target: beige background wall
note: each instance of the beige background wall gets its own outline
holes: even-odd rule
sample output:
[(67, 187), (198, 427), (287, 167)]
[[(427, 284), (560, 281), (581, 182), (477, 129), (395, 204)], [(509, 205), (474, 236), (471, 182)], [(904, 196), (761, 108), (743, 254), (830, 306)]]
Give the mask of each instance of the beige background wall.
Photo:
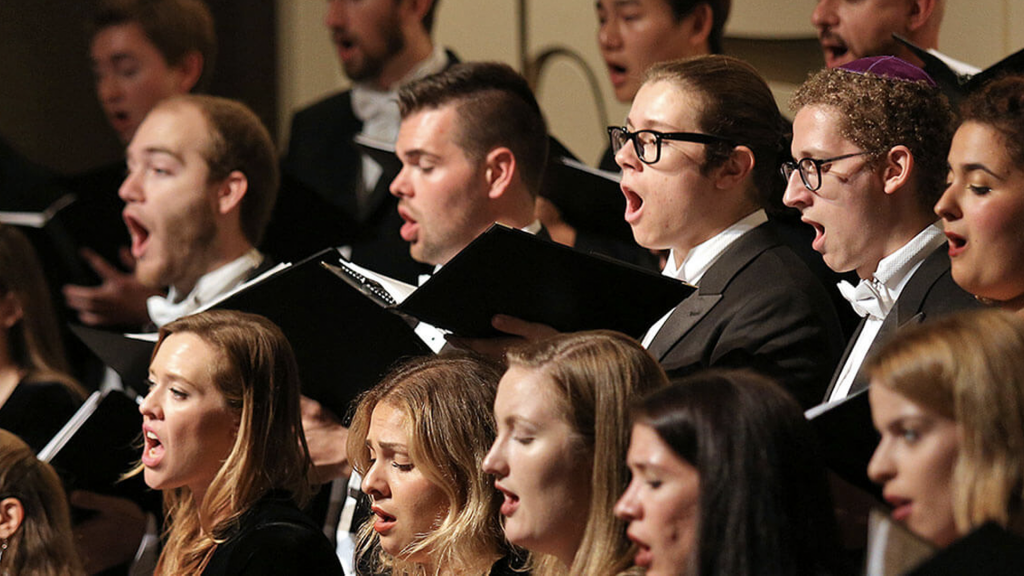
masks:
[[(595, 72), (607, 109), (607, 118), (599, 118), (597, 103), (580, 68), (565, 58), (555, 58), (543, 73), (538, 94), (554, 134), (585, 161), (594, 163), (605, 145), (604, 125), (621, 122), (629, 107), (615, 101), (596, 45), (595, 0), (535, 0), (528, 2), (529, 30), (528, 51), (532, 57), (553, 46), (564, 46), (580, 54)], [(280, 120), (281, 135), (285, 136), (292, 111), (345, 86), (322, 22), (327, 3), (320, 0), (277, 0), (279, 18)], [(1024, 3), (1019, 0), (949, 0), (939, 49), (966, 62), (983, 67), (1024, 46)], [(435, 39), (456, 51), (463, 60), (493, 59), (507, 62), (519, 69), (517, 30), (518, 0), (440, 0)], [(810, 39), (815, 35), (809, 20), (814, 0), (735, 0), (726, 35), (742, 38)], [(766, 64), (757, 64), (769, 78), (802, 79), (807, 71), (821, 64), (813, 41), (784, 43), (777, 48), (779, 57), (773, 57), (773, 47), (755, 44), (755, 50), (766, 53)], [(792, 87), (792, 82), (776, 81), (772, 85), (782, 100)]]

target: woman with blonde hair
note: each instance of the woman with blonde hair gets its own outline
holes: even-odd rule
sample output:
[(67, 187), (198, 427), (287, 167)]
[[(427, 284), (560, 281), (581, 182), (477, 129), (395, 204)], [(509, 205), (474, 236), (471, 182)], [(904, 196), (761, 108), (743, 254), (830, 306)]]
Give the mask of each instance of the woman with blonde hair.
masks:
[(347, 451), (354, 468), (363, 476), (362, 489), (371, 499), (373, 515), (360, 527), (356, 563), (376, 574), (407, 575), (461, 574), (466, 575), (507, 573), (511, 568), (498, 517), (500, 498), (479, 465), (496, 434), (489, 412), (501, 372), (498, 367), (471, 355), (447, 355), (414, 359), (394, 369), (377, 386), (360, 397), (349, 430)]
[(156, 571), (158, 575), (197, 574), (341, 574), (341, 567), (328, 540), (310, 519), (298, 510), (310, 497), (310, 460), (300, 421), (298, 371), (291, 347), (278, 327), (263, 317), (232, 311), (210, 311), (178, 319), (161, 328), (151, 361), (149, 391), (141, 405), (145, 445), (140, 468), (149, 487), (164, 491), (167, 534)]
[(75, 576), (84, 574), (73, 543), (68, 504), (59, 479), (53, 469), (47, 464), (38, 460), (27, 444), (8, 431), (0, 430), (0, 574), (24, 576)]
[(507, 540), (530, 551), (532, 574), (543, 576), (558, 574), (614, 574), (630, 568), (634, 551), (626, 536), (626, 522), (613, 516), (612, 508), (629, 481), (626, 459), (630, 430), (629, 408), (637, 398), (668, 383), (664, 372), (651, 355), (629, 337), (609, 330), (563, 334), (509, 351), (508, 369), (500, 381), (494, 407), (498, 436), (483, 462), (484, 470), (495, 476), (495, 487), (505, 496), (501, 508)]
[(30, 243), (15, 227), (0, 224), (0, 427), (18, 435), (37, 453), (76, 411), (84, 396), (82, 389), (69, 375), (55, 314), (39, 261)]
[(869, 476), (884, 487), (884, 497), (893, 508), (893, 517), (941, 548), (990, 520), (1024, 537), (1024, 319), (1002, 310), (983, 310), (949, 316), (901, 333), (869, 365), (872, 385), (869, 392), (874, 424), (883, 437), (868, 467)]

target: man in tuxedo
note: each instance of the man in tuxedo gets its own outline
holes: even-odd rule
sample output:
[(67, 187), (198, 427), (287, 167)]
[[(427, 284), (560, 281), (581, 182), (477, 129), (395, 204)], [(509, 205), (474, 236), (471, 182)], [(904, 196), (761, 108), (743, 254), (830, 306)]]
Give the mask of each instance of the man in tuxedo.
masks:
[(861, 282), (855, 287), (845, 282), (839, 286), (857, 313), (864, 318), (847, 348), (843, 361), (833, 376), (826, 400), (836, 400), (866, 387), (868, 383), (860, 368), (865, 358), (903, 324), (929, 320), (941, 314), (976, 305), (975, 300), (952, 282), (945, 238), (931, 209), (944, 189), (947, 155), (952, 133), (952, 112), (931, 78), (915, 66), (892, 56), (859, 59), (834, 69), (823, 70), (804, 83), (795, 94), (792, 154), (797, 160), (783, 165), (789, 183), (783, 201), (801, 211), (803, 221), (815, 229), (812, 247), (823, 255), (825, 263), (837, 272), (855, 271)]
[[(399, 235), (401, 223), (396, 211), (397, 200), (388, 193), (388, 187), (395, 173), (360, 151), (353, 139), (358, 133), (387, 145), (394, 144), (400, 121), (396, 91), (402, 85), (445, 69), (456, 61), (454, 55), (433, 44), (431, 34), (437, 0), (330, 0), (325, 20), (344, 73), (354, 82), (351, 89), (329, 97), (295, 114), (292, 123), (287, 153), (282, 162), (282, 210), (311, 194), (330, 205), (338, 217), (333, 232), (324, 238), (328, 241), (349, 246), (351, 259), (357, 263), (392, 277), (412, 282), (425, 268), (410, 258), (406, 245)], [(291, 210), (299, 219), (306, 208), (298, 206)]]
[(545, 122), (538, 104), (524, 78), (505, 64), (480, 62), (455, 65), (443, 72), (405, 86), (398, 92), (402, 118), (396, 146), (403, 167), (391, 184), (391, 193), (399, 200), (397, 210), (403, 221), (399, 234), (409, 245), (410, 255), (417, 261), (436, 266), (443, 265), (495, 222), (536, 233), (541, 231), (541, 224), (534, 217), (535, 200), (539, 190), (547, 156), (548, 142)]
[(123, 216), (131, 237), (131, 253), (136, 262), (134, 275), (141, 284), (156, 289), (167, 289), (167, 296), (152, 296), (147, 303), (150, 319), (157, 327), (196, 310), (265, 268), (265, 259), (255, 247), (259, 243), (277, 195), (278, 173), (275, 150), (267, 130), (253, 112), (240, 102), (209, 96), (188, 95), (170, 98), (155, 106), (135, 132), (127, 151), (128, 173), (119, 192), (126, 205)]
[[(88, 23), (90, 35), (90, 58), (95, 77), (97, 97), (111, 126), (126, 146), (153, 106), (163, 99), (201, 89), (208, 84), (215, 58), (216, 42), (213, 17), (208, 7), (200, 0), (105, 0), (99, 2)], [(96, 286), (67, 285), (63, 290), (67, 303), (83, 324), (137, 327), (147, 322), (145, 301), (154, 291), (135, 282), (133, 276), (111, 263), (124, 263), (129, 270), (133, 263), (123, 253), (129, 240), (120, 218), (124, 204), (116, 195), (125, 174), (124, 161), (120, 161), (65, 179), (61, 183), (77, 194), (77, 201), (69, 209), (67, 217), (72, 237), (88, 248), (82, 254), (102, 282)]]
[(840, 66), (864, 57), (887, 55), (893, 55), (918, 65), (922, 64), (907, 48), (892, 37), (893, 32), (926, 49), (937, 49), (941, 22), (943, 17), (945, 0), (818, 0), (810, 20), (817, 30), (820, 44), (826, 65), (830, 68)]

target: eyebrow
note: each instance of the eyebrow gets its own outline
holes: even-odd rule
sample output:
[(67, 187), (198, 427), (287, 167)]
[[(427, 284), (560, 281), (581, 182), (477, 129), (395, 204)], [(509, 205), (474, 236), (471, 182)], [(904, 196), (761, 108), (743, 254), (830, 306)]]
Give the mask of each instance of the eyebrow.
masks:
[(143, 150), (143, 154), (145, 155), (164, 154), (172, 157), (182, 164), (186, 164), (184, 157), (178, 152), (169, 148), (157, 146), (151, 146)]
[(972, 172), (979, 171), (986, 173), (1002, 181), (1004, 178), (990, 169), (985, 165), (981, 163), (969, 163), (962, 166), (963, 170), (968, 173)]

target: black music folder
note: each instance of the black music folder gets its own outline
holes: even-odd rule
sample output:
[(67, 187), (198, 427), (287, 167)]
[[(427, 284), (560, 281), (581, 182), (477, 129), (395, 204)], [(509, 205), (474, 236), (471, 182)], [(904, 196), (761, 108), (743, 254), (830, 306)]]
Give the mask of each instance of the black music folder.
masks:
[(116, 389), (104, 392), (94, 392), (68, 422), (38, 454), (39, 459), (50, 463), (64, 482), (67, 491), (82, 490), (125, 497), (138, 501), (143, 500), (146, 489), (141, 477), (120, 481), (121, 476), (132, 468), (141, 456), (141, 432), (142, 418), (137, 402)]
[(1007, 576), (1024, 574), (1024, 538), (1010, 532), (993, 522), (989, 522), (941, 550), (928, 560), (907, 574), (911, 576), (939, 576), (973, 574), (983, 574), (987, 576)]
[(695, 290), (693, 286), (657, 273), (607, 258), (579, 251), (497, 223), (477, 238), (396, 307), (399, 311), (463, 337), (490, 337), (503, 335), (491, 326), (491, 318), (498, 313), (548, 325), (561, 332), (601, 329), (617, 330), (638, 339), (659, 319)]
[(867, 466), (878, 444), (880, 438), (873, 425), (868, 397), (868, 390), (865, 389), (844, 398), (812, 408), (804, 413), (815, 429), (822, 455), (827, 467), (835, 472), (846, 481), (881, 501), (881, 487), (870, 480), (867, 475)]
[(1005, 73), (1024, 73), (1024, 48), (1004, 58), (995, 64), (975, 74), (964, 74), (955, 70), (940, 58), (923, 48), (894, 33), (893, 38), (900, 42), (913, 52), (924, 64), (923, 69), (932, 78), (954, 106), (967, 95), (976, 90), (990, 80)]

